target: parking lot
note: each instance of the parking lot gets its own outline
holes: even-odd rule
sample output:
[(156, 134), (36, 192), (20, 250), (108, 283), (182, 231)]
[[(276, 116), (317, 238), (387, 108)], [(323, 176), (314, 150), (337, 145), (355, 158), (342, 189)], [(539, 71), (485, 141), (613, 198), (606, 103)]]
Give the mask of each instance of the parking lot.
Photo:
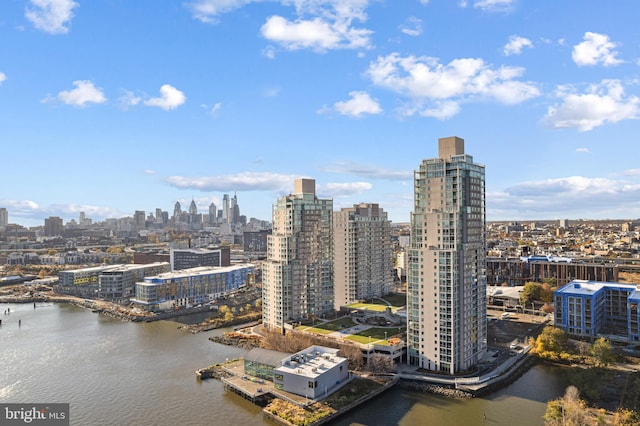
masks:
[(487, 309), (487, 346), (500, 348), (513, 349), (509, 347), (515, 343), (516, 345), (526, 343), (529, 337), (533, 337), (537, 336), (544, 326), (549, 324), (549, 316), (545, 315), (544, 316), (510, 312), (507, 318), (503, 318), (504, 311)]

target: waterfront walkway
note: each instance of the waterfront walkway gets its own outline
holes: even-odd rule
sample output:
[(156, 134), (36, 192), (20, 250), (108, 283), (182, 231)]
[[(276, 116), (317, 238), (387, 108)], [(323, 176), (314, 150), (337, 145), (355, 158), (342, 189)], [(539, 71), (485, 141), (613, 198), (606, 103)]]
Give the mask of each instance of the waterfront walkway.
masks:
[[(521, 367), (528, 359), (531, 346), (521, 346), (514, 356), (509, 356), (500, 362), (496, 361), (490, 361), (487, 357), (482, 363), (496, 362), (495, 366), (491, 368), (487, 368), (485, 373), (479, 375), (466, 377), (456, 377), (418, 372), (417, 368), (406, 365), (402, 365), (399, 370), (398, 375), (400, 379), (423, 382), (429, 384), (433, 384), (445, 386), (450, 386), (456, 389), (473, 393), (478, 392), (487, 387), (507, 379)], [(489, 357), (498, 353), (489, 352)]]

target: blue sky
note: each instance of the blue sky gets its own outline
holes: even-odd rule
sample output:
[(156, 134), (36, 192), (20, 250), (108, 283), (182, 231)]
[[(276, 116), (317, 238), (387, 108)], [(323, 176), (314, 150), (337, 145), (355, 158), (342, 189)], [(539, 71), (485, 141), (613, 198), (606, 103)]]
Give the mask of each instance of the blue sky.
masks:
[(598, 1), (586, 0), (184, 0), (5, 0), (0, 3), (0, 136), (2, 151), (0, 206), (9, 209), (9, 222), (35, 226), (52, 214), (70, 220), (83, 211), (94, 220), (132, 215), (135, 210), (172, 210), (177, 200), (187, 207), (192, 198), (204, 214), (212, 201), (220, 208), (223, 194), (236, 192), (242, 215), (269, 220), (275, 199), (292, 191), (296, 177), (316, 178), (318, 196), (333, 198), (335, 209), (362, 202), (378, 202), (393, 222), (408, 222), (413, 200), (412, 173), (423, 159), (437, 156), (437, 138), (455, 135), (465, 139), (467, 153), (486, 166), (487, 220), (640, 218), (640, 121), (640, 3), (635, 0)]

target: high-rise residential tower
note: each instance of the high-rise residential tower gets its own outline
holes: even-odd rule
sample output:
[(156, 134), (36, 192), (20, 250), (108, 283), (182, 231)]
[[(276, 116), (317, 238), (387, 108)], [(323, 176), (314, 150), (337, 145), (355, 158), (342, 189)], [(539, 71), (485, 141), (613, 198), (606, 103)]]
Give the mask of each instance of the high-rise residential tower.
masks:
[(284, 332), (286, 323), (305, 319), (333, 312), (333, 270), (332, 225), (333, 201), (329, 199), (319, 199), (315, 192), (315, 179), (296, 179), (294, 189), (294, 193), (279, 199), (273, 207), (273, 222), (272, 235), (268, 236), (267, 251), (267, 258), (263, 265), (263, 324), (267, 328)]
[(362, 300), (382, 296), (391, 292), (393, 281), (393, 249), (391, 241), (391, 223), (387, 218), (387, 214), (378, 204), (362, 203), (349, 208), (344, 208), (333, 213), (334, 269), (334, 307), (337, 311), (342, 306)]
[(409, 363), (425, 369), (452, 374), (467, 370), (479, 362), (487, 350), (485, 252), (485, 166), (473, 162), (472, 156), (464, 154), (464, 140), (457, 137), (439, 138), (439, 158), (425, 159), (414, 173), (414, 209), (411, 216), (411, 245), (409, 255), (407, 306), (408, 310), (407, 339)]

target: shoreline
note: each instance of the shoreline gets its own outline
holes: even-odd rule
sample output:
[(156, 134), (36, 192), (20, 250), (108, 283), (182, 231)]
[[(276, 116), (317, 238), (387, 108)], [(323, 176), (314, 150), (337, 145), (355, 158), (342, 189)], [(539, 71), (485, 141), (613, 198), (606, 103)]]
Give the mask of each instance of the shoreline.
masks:
[[(523, 353), (522, 358), (506, 369), (490, 379), (471, 387), (455, 383), (455, 380), (449, 383), (444, 383), (427, 375), (417, 374), (395, 373), (383, 376), (390, 378), (387, 384), (380, 389), (364, 393), (346, 407), (341, 408), (325, 417), (304, 424), (312, 426), (318, 426), (329, 422), (396, 385), (422, 393), (429, 393), (448, 398), (463, 399), (487, 396), (510, 385), (537, 364), (538, 359), (528, 353)], [(230, 332), (208, 339), (214, 342), (238, 347), (242, 349), (249, 350), (259, 344), (260, 336), (254, 336), (253, 341), (247, 346), (244, 341), (250, 336), (236, 332)], [(195, 371), (198, 380), (206, 380), (211, 378), (223, 381), (226, 372), (222, 363)], [(292, 423), (263, 409), (263, 414), (273, 421), (283, 425), (292, 425)], [(378, 376), (373, 374), (352, 373), (374, 381)], [(271, 395), (274, 399), (278, 399), (278, 395)], [(315, 402), (322, 405), (322, 400)], [(309, 411), (309, 405), (305, 409)]]

